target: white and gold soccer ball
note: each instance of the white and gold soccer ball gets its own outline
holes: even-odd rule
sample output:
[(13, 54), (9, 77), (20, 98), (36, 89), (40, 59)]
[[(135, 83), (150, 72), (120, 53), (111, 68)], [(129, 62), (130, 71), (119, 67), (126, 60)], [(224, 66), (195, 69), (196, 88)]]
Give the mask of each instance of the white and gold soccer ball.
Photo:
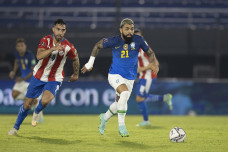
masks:
[(184, 142), (184, 141), (186, 138), (186, 133), (182, 128), (178, 127), (175, 127), (170, 131), (169, 136), (171, 142)]

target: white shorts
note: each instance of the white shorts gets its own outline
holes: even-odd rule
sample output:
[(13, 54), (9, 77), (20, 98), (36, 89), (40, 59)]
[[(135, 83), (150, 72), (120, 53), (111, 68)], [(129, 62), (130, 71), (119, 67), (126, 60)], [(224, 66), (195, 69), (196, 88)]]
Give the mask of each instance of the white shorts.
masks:
[[(125, 78), (124, 79), (121, 75), (117, 74), (108, 74), (108, 80), (110, 85), (116, 90), (117, 88), (119, 86), (122, 84), (125, 84), (127, 87), (129, 92), (131, 93), (132, 91), (133, 85), (135, 80), (129, 80)], [(119, 97), (119, 93), (116, 91), (116, 93)]]
[(27, 90), (29, 83), (25, 81), (20, 81), (22, 82), (16, 82), (13, 88), (13, 90), (16, 90), (20, 92), (25, 94), (27, 91)]

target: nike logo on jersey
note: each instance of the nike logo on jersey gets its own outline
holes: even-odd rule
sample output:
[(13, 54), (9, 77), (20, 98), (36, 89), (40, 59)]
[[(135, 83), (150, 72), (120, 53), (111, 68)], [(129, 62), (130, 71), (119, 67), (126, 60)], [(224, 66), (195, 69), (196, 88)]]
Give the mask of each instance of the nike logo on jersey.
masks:
[(119, 46), (117, 47), (114, 48), (117, 49), (121, 47)]

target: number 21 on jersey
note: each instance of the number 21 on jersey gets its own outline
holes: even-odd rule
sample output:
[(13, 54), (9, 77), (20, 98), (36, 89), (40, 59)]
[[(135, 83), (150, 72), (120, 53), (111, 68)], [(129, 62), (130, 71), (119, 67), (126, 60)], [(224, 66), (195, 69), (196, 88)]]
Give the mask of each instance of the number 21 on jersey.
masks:
[(128, 58), (129, 57), (128, 52), (128, 50), (124, 51), (126, 50), (122, 50), (121, 53), (121, 58)]

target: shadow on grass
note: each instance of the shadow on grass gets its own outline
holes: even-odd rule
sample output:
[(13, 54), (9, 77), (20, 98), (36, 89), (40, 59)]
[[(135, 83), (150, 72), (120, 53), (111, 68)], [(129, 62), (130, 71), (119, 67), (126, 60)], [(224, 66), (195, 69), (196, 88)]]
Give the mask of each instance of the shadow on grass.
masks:
[(125, 147), (130, 148), (137, 150), (140, 150), (138, 151), (143, 150), (149, 149), (152, 150), (154, 148), (165, 147), (167, 147), (163, 145), (157, 146), (151, 146), (136, 142), (124, 141), (119, 141), (121, 142), (117, 143), (117, 145)]
[(22, 138), (23, 138), (31, 140), (36, 140), (42, 143), (54, 144), (59, 145), (64, 145), (77, 144), (82, 142), (81, 140), (67, 141), (69, 140), (61, 139), (50, 138), (35, 136), (29, 137), (18, 135), (16, 136)]
[(143, 144), (135, 142), (125, 141), (119, 141), (121, 142), (116, 144), (122, 146), (129, 148), (138, 149), (148, 149), (152, 147), (144, 144)]

